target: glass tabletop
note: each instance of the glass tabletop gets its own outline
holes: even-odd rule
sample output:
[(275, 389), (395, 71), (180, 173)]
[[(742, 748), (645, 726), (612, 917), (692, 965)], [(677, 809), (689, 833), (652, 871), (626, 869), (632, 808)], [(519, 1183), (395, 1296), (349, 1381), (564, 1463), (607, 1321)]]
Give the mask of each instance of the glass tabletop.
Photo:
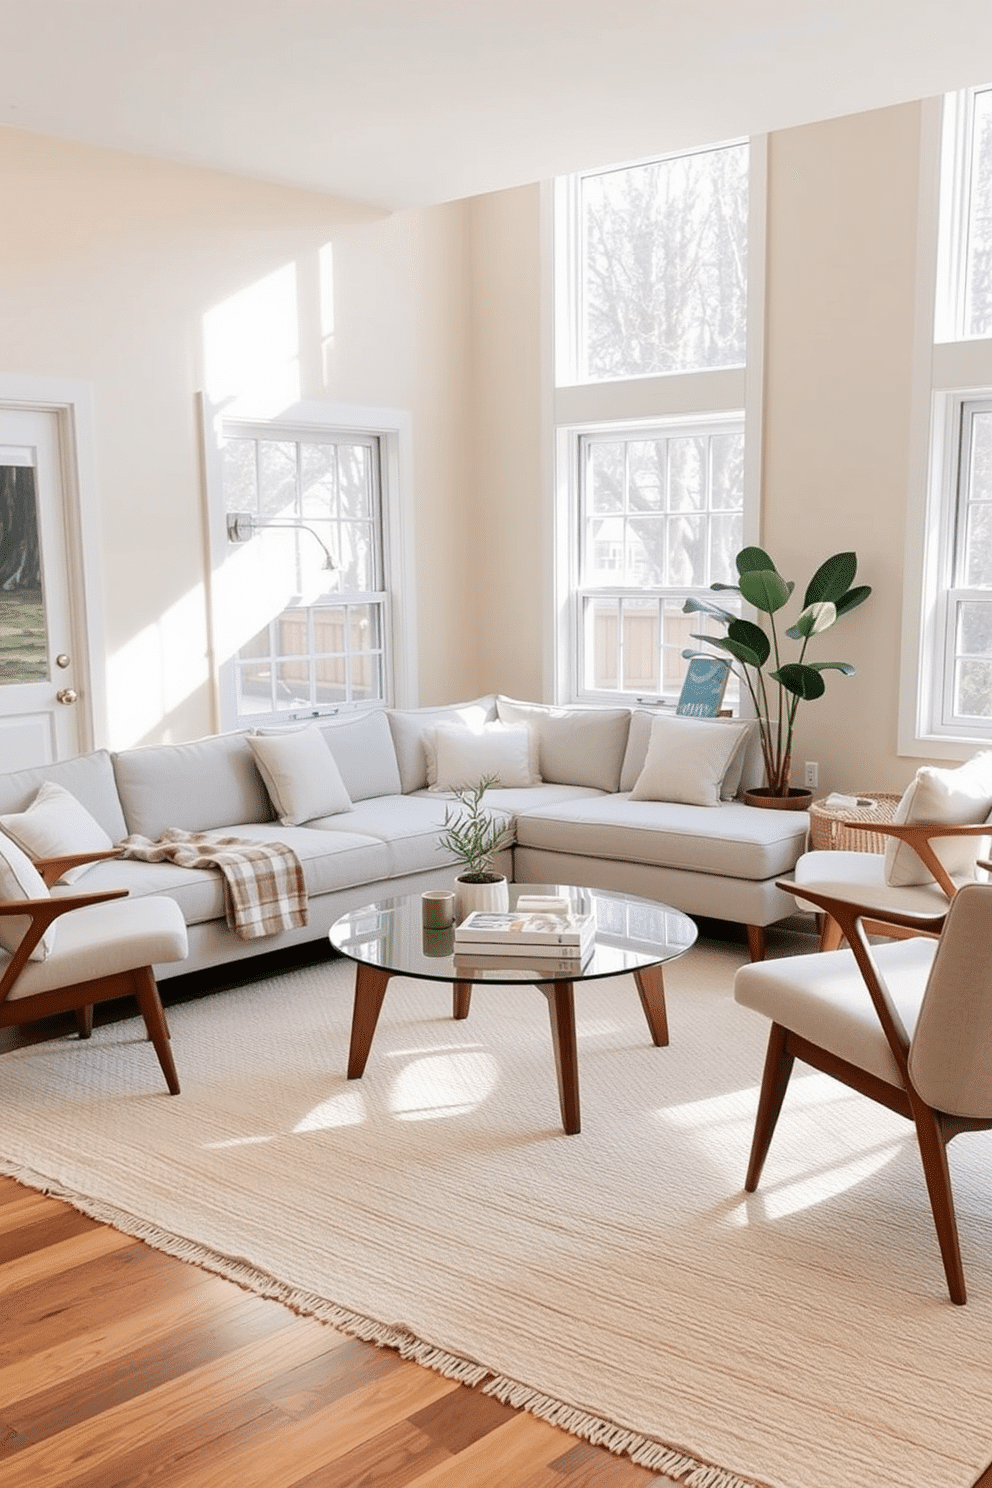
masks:
[(477, 957), (454, 956), (454, 929), (428, 929), (422, 925), (422, 907), (420, 894), (380, 900), (344, 914), (331, 928), (328, 935), (334, 948), (351, 959), (398, 975), (453, 982), (523, 983), (584, 980), (614, 976), (672, 960), (686, 951), (696, 941), (697, 929), (690, 917), (665, 905), (630, 895), (566, 885), (510, 884), (509, 893), (511, 909), (520, 894), (567, 896), (574, 912), (595, 912), (596, 919), (595, 944), (587, 959), (575, 966), (552, 959)]

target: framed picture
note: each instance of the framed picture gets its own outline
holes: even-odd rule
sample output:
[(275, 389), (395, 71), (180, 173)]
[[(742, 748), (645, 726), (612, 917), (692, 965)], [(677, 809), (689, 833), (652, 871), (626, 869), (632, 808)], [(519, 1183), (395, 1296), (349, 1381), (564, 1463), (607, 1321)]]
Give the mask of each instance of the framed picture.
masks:
[(696, 656), (690, 660), (676, 708), (676, 714), (701, 717), (715, 717), (720, 710), (731, 667), (731, 662), (718, 658)]

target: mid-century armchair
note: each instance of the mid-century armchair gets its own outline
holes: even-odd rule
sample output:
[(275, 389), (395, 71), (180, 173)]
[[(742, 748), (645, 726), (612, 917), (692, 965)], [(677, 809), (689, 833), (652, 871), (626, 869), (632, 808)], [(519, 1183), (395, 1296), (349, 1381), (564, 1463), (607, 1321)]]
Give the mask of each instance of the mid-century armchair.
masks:
[(870, 946), (865, 930), (878, 908), (855, 905), (805, 886), (802, 892), (839, 925), (851, 948), (746, 965), (736, 972), (734, 998), (772, 1020), (745, 1189), (756, 1190), (797, 1057), (914, 1122), (950, 1298), (959, 1305), (967, 1300), (946, 1149), (950, 1139), (961, 1132), (992, 1129), (992, 883), (970, 883), (955, 892), (945, 913), (930, 917), (893, 913), (881, 917), (890, 929), (906, 931), (912, 937)]
[(179, 1094), (179, 1083), (162, 1006), (152, 967), (156, 964), (182, 960), (188, 953), (186, 926), (176, 902), (160, 895), (132, 900), (125, 890), (49, 895), (48, 887), (68, 869), (115, 853), (88, 853), (33, 863), (8, 839), (0, 839), (0, 947), (0, 1019), (0, 1027), (18, 1026), (63, 1011), (74, 1011), (81, 1038), (90, 1036), (93, 1004), (130, 995), (136, 999), (171, 1094)]

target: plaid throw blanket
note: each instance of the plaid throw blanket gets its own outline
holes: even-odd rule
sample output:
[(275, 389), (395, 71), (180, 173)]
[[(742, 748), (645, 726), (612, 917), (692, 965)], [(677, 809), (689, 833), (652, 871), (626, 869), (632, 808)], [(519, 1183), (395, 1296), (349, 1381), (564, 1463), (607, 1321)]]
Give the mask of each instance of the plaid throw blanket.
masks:
[(156, 841), (133, 833), (122, 841), (122, 856), (152, 862), (169, 860), (182, 867), (219, 869), (225, 883), (225, 911), (228, 928), (242, 939), (250, 940), (308, 924), (307, 892), (302, 866), (295, 852), (283, 843), (262, 843), (235, 837), (221, 837), (208, 832), (189, 832), (179, 829), (168, 829)]

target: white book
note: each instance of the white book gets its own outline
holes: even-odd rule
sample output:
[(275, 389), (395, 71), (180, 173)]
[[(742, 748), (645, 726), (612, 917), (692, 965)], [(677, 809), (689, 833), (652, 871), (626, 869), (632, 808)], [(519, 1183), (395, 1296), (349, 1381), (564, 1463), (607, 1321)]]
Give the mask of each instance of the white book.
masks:
[(490, 951), (489, 947), (483, 947), (478, 951), (473, 947), (455, 955), (454, 966), (456, 972), (461, 969), (468, 973), (473, 970), (533, 970), (550, 974), (554, 972), (579, 972), (591, 956), (592, 948), (574, 955), (559, 955), (554, 948), (545, 948), (548, 954), (537, 949), (530, 951), (519, 948), (511, 952)]
[(529, 942), (523, 943), (508, 940), (468, 941), (459, 943), (456, 938), (454, 945), (454, 956), (461, 958), (484, 956), (503, 959), (514, 958), (528, 958), (532, 961), (536, 960), (557, 959), (580, 962), (587, 957), (593, 946), (592, 938), (585, 945), (552, 945)]
[(455, 946), (476, 943), (498, 944), (501, 949), (509, 945), (532, 949), (537, 946), (582, 948), (590, 946), (595, 934), (595, 916), (591, 913), (577, 914), (557, 912), (507, 912), (473, 911), (455, 927)]

